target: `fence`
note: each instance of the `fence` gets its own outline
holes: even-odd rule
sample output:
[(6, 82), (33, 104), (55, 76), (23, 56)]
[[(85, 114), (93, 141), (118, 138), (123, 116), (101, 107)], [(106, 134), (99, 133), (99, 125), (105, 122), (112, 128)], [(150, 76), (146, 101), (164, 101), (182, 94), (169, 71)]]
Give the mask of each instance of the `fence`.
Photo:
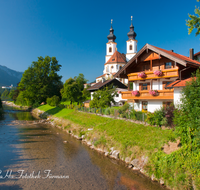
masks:
[(103, 115), (107, 115), (114, 116), (115, 118), (119, 117), (124, 118), (135, 120), (141, 121), (145, 122), (147, 118), (147, 114), (143, 112), (139, 111), (138, 112), (133, 109), (124, 110), (120, 110), (119, 108), (119, 110), (111, 107), (112, 108), (91, 108), (81, 107), (76, 109), (79, 111), (82, 111), (90, 113), (94, 113)]

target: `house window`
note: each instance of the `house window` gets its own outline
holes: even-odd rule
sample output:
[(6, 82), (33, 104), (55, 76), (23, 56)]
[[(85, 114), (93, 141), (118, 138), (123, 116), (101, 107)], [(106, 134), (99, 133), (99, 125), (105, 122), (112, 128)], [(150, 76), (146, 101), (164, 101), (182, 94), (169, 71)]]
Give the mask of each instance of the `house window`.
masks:
[(173, 81), (163, 81), (163, 90), (165, 87), (166, 86), (172, 82)]
[(165, 69), (169, 69), (172, 68), (172, 63), (170, 62), (166, 62), (165, 65)]
[(112, 48), (110, 46), (109, 48), (109, 52), (112, 52)]
[(142, 110), (147, 110), (148, 102), (146, 101), (142, 101)]
[(121, 71), (122, 67), (122, 66), (120, 66), (119, 68)]
[(163, 102), (163, 107), (165, 108), (169, 107), (172, 103), (173, 102)]
[(142, 83), (142, 89), (140, 90), (148, 90), (148, 84), (146, 83)]
[(150, 65), (148, 64), (144, 65), (143, 66), (143, 71), (148, 70), (150, 69)]
[(129, 48), (129, 50), (132, 50), (132, 45), (130, 45)]
[(113, 66), (111, 66), (111, 69), (113, 69)]

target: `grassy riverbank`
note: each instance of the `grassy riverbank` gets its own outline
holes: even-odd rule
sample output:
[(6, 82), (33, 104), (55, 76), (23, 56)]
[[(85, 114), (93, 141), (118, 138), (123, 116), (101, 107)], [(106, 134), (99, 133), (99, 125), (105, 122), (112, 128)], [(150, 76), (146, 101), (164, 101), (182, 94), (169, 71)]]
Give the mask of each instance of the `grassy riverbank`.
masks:
[[(128, 157), (130, 161), (136, 159), (140, 161), (143, 157), (148, 157), (148, 162), (144, 167), (145, 171), (156, 180), (163, 180), (168, 187), (176, 189), (199, 189), (199, 182), (200, 176), (199, 169), (200, 165), (199, 160), (200, 156), (199, 152), (191, 153), (187, 146), (180, 147), (180, 149), (169, 154), (163, 153), (163, 146), (170, 141), (175, 141), (176, 137), (175, 133), (170, 129), (163, 130), (158, 127), (147, 126), (140, 124), (136, 124), (129, 121), (103, 117), (94, 114), (90, 114), (69, 109), (63, 109), (56, 107), (52, 107), (48, 105), (39, 106), (39, 109), (60, 119), (51, 118), (55, 120), (56, 124), (66, 130), (78, 136), (85, 135), (85, 138), (97, 147), (109, 151), (111, 147), (120, 151), (120, 159), (124, 160)], [(92, 128), (94, 130), (87, 130)]]

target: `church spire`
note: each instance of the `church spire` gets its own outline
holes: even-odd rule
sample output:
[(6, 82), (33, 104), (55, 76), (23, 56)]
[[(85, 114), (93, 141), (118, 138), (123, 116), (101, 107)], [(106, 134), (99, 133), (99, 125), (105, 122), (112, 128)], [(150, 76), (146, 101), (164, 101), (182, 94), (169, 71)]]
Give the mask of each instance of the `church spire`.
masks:
[(132, 22), (133, 16), (131, 16), (131, 21), (130, 30), (127, 35), (128, 35), (129, 39), (134, 39), (134, 41), (137, 34), (134, 32), (134, 28)]
[(112, 25), (113, 19), (111, 19), (111, 24), (110, 33), (107, 37), (109, 42), (114, 42), (116, 38), (116, 36), (114, 34), (114, 28), (113, 30)]

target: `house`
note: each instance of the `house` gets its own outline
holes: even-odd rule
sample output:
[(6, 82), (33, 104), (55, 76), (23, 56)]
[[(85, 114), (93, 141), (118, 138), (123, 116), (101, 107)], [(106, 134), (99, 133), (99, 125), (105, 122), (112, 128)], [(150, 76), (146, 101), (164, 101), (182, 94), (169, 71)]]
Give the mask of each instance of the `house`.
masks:
[[(182, 87), (184, 86), (186, 81), (190, 78), (192, 73), (196, 71), (200, 67), (200, 63), (192, 58), (194, 58), (193, 49), (190, 49), (190, 57), (183, 56), (172, 51), (167, 50), (156, 47), (149, 44), (146, 44), (125, 66), (114, 75), (114, 77), (119, 78), (128, 79), (128, 91), (122, 91), (122, 99), (127, 99), (134, 104), (134, 109), (139, 111), (144, 110), (151, 112), (153, 112), (163, 106), (173, 103), (176, 105), (180, 100)], [(130, 85), (133, 85), (133, 91), (130, 90)]]
[(198, 53), (194, 54), (194, 59), (198, 61), (200, 61), (200, 52), (196, 52)]
[[(93, 100), (93, 93), (95, 93), (95, 91), (100, 90), (107, 86), (114, 85), (112, 86), (116, 87), (116, 91), (118, 92), (116, 96), (114, 98), (115, 101), (117, 106), (120, 105), (122, 105), (126, 100), (127, 99), (122, 99), (120, 91), (121, 93), (121, 91), (125, 91), (127, 90), (127, 86), (120, 82), (119, 80), (115, 79), (104, 80), (102, 79), (103, 80), (99, 82), (87, 89), (88, 90), (90, 91), (91, 95), (91, 100)], [(85, 107), (87, 103), (88, 106), (89, 101), (85, 102), (84, 103)]]

